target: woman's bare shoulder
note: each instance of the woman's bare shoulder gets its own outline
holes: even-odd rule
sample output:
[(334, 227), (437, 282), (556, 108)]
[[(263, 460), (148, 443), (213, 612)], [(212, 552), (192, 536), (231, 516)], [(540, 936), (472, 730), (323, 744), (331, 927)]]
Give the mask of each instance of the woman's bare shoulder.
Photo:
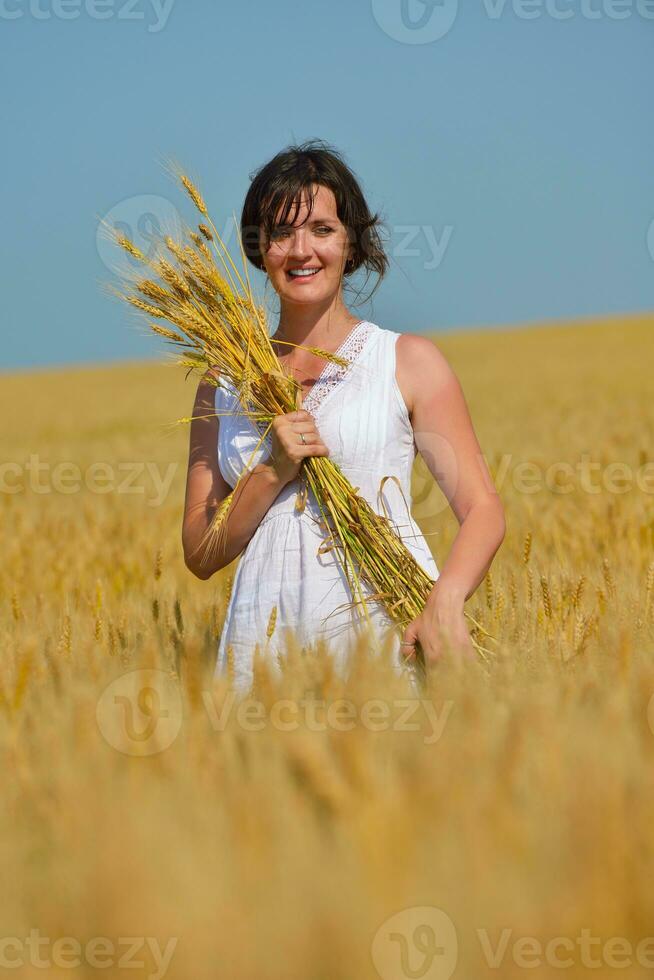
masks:
[(429, 336), (410, 333), (400, 333), (396, 343), (396, 377), (410, 413), (412, 412), (418, 395), (441, 387), (454, 377), (454, 373), (445, 356)]

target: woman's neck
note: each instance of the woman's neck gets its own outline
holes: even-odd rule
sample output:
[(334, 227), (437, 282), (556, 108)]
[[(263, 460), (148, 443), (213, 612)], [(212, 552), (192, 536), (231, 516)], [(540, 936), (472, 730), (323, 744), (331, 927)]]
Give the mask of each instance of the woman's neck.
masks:
[(291, 343), (328, 349), (339, 346), (342, 341), (360, 320), (344, 306), (336, 310), (331, 308), (317, 315), (315, 310), (282, 310), (278, 327), (271, 339), (287, 341)]

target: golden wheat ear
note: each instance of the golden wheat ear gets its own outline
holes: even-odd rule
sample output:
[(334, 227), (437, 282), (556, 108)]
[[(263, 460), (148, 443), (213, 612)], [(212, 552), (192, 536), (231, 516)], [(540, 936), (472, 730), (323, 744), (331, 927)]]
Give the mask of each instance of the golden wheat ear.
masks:
[(272, 608), (269, 618), (267, 626), (266, 635), (269, 640), (274, 632), (276, 624), (278, 609), (276, 604)]
[(205, 201), (197, 188), (186, 174), (180, 173), (178, 175), (181, 182), (186, 191), (200, 213), (206, 216), (208, 215), (208, 210)]
[(219, 554), (222, 547), (223, 551), (225, 546), (227, 515), (234, 496), (235, 488), (220, 504), (207, 527), (198, 545), (191, 554), (194, 555), (201, 551), (200, 565), (204, 566), (210, 564)]

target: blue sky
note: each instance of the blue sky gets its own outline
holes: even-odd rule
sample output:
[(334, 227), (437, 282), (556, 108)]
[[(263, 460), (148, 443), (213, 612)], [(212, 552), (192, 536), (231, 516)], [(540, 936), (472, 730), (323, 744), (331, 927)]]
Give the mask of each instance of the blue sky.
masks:
[(99, 284), (111, 279), (112, 249), (97, 236), (99, 214), (147, 232), (149, 215), (164, 223), (179, 209), (186, 220), (194, 216), (161, 161), (174, 157), (198, 180), (216, 222), (228, 235), (233, 211), (238, 217), (251, 172), (287, 144), (318, 136), (338, 147), (358, 176), (370, 203), (386, 223), (391, 269), (369, 305), (351, 306), (355, 313), (392, 330), (418, 332), (654, 309), (654, 134), (650, 102), (654, 86), (654, 0), (442, 0), (275, 0), (244, 0), (229, 4), (206, 0), (0, 0), (3, 157), (2, 204), (3, 368), (161, 356), (162, 346), (118, 303), (107, 298)]

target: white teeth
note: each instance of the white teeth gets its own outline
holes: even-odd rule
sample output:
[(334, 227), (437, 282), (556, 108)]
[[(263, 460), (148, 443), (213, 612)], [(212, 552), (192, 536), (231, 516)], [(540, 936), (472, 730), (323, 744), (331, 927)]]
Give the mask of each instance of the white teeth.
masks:
[(314, 275), (321, 270), (315, 269), (313, 270), (289, 270), (289, 274), (296, 277), (306, 277)]

